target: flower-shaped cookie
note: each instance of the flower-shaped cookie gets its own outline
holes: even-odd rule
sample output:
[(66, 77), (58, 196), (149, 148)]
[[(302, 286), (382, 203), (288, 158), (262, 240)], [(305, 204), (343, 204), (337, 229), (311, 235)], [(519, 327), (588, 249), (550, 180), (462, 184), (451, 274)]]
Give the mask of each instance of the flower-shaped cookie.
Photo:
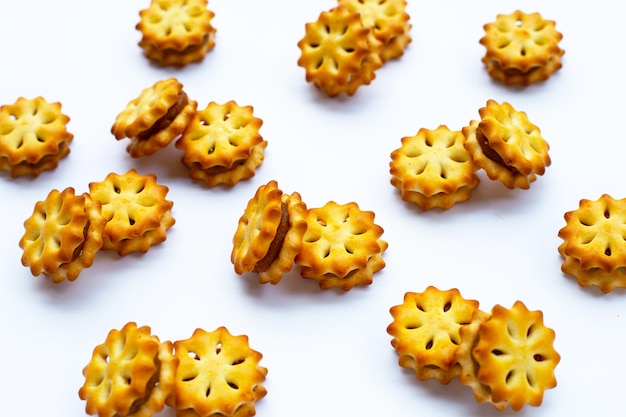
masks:
[(240, 218), (233, 239), (233, 248), (231, 254), (231, 259), (236, 273), (240, 275), (246, 272), (253, 272), (258, 273), (260, 283), (270, 283), (275, 284), (279, 282), (283, 274), (291, 270), (296, 256), (300, 251), (302, 246), (302, 237), (307, 227), (305, 219), (307, 207), (297, 192), (290, 194), (283, 193), (274, 179), (266, 184), (259, 187)]
[(216, 416), (233, 417), (247, 417), (255, 415), (255, 402), (266, 395), (267, 391), (262, 384), (267, 376), (267, 369), (259, 365), (262, 354), (250, 348), (247, 335), (234, 336), (224, 326), (210, 332), (197, 328), (189, 339), (174, 342), (174, 355), (179, 361), (175, 376), (173, 401), (170, 401), (177, 411), (177, 417), (212, 417)]
[(477, 339), (471, 353), (476, 365), (475, 377), (479, 383), (488, 388), (491, 395), (491, 401), (498, 410), (503, 410), (507, 405), (517, 412), (525, 405), (540, 406), (543, 400), (544, 391), (556, 386), (554, 370), (560, 360), (560, 356), (553, 347), (556, 332), (544, 325), (542, 311), (529, 311), (521, 301), (516, 301), (510, 310), (499, 305), (493, 307), (489, 318), (480, 324), (476, 335)]
[(101, 213), (100, 203), (93, 201), (88, 194), (76, 195), (73, 188), (69, 187), (60, 192), (56, 190), (52, 190), (44, 201), (40, 201), (35, 204), (33, 213), (24, 223), (25, 232), (19, 242), (19, 246), (24, 250), (21, 261), (24, 266), (30, 267), (31, 273), (36, 276), (43, 274), (50, 276), (53, 283), (58, 283), (64, 280), (74, 281), (84, 268), (90, 267), (93, 263), (96, 253), (103, 245), (103, 232), (105, 225), (105, 220)]
[(183, 90), (183, 86), (176, 78), (169, 78), (158, 81), (150, 87), (144, 89), (138, 97), (130, 101), (127, 106), (116, 118), (111, 130), (117, 141), (128, 137), (132, 142), (128, 145), (127, 150), (132, 157), (140, 157), (150, 155), (165, 147), (174, 139), (180, 135), (191, 121), (196, 111), (197, 101), (189, 100), (187, 95)]
[(578, 209), (565, 213), (566, 225), (558, 231), (558, 236), (564, 240), (557, 250), (565, 258), (561, 268), (564, 273), (575, 276), (581, 286), (597, 286), (602, 292), (607, 293), (612, 291), (616, 288), (626, 288), (626, 242), (624, 238), (626, 234), (626, 199), (615, 199), (606, 193), (596, 201), (581, 199)]
[(386, 266), (381, 254), (388, 248), (387, 242), (381, 239), (383, 228), (374, 223), (375, 214), (370, 211), (361, 210), (357, 204), (353, 202), (341, 205), (333, 201), (329, 201), (323, 207), (307, 209), (306, 218), (307, 228), (303, 237), (302, 249), (295, 259), (296, 264), (301, 267), (301, 277), (316, 280), (322, 290), (337, 286), (347, 292), (356, 285), (368, 285), (372, 283), (373, 274)]
[(346, 7), (349, 12), (355, 13), (359, 13), (364, 26), (370, 28), (375, 36), (382, 44), (380, 55), (383, 62), (398, 58), (403, 55), (405, 49), (412, 39), (409, 34), (411, 26), (409, 22), (410, 17), (406, 11), (406, 0), (338, 0), (338, 4)]
[(69, 121), (69, 117), (61, 112), (61, 104), (57, 102), (51, 104), (41, 97), (30, 99), (20, 97), (16, 102), (10, 105), (0, 106), (0, 170), (7, 170), (13, 178), (26, 175), (37, 177), (42, 171), (56, 168), (60, 159), (64, 158), (70, 151), (69, 145), (73, 138), (72, 134), (68, 132), (66, 126)]
[(474, 164), (470, 154), (464, 147), (465, 136), (459, 131), (452, 131), (443, 125), (434, 130), (420, 129), (416, 135), (402, 138), (402, 146), (391, 153), (390, 172), (392, 176), (391, 183), (401, 191), (402, 200), (417, 204), (421, 209), (426, 210), (436, 207), (447, 209), (451, 207), (456, 203), (465, 201), (470, 198), (472, 190), (480, 183), (476, 173), (478, 166)]
[(464, 299), (457, 288), (444, 291), (430, 286), (423, 292), (419, 293), (409, 292), (405, 294), (403, 304), (392, 307), (390, 311), (394, 321), (388, 326), (387, 331), (393, 338), (391, 343), (399, 355), (399, 366), (406, 368), (414, 369), (416, 375), (419, 380), (425, 380), (431, 378), (438, 379), (442, 384), (447, 384), (461, 372), (456, 359), (456, 352), (460, 342), (460, 329), (470, 323), (473, 315), (479, 305), (478, 301)]
[(232, 186), (242, 180), (250, 178), (255, 175), (256, 169), (262, 162), (264, 158), (264, 150), (267, 144), (258, 131), (262, 125), (262, 120), (253, 116), (253, 106), (239, 106), (234, 100), (223, 104), (212, 102), (203, 110), (197, 111), (193, 119), (187, 127), (175, 146), (185, 152), (182, 161), (189, 169), (191, 179), (203, 180), (210, 187), (222, 184)]
[(168, 187), (158, 184), (154, 174), (143, 175), (132, 169), (124, 174), (110, 173), (102, 182), (93, 182), (89, 184), (90, 194), (93, 199), (100, 202), (102, 206), (102, 214), (106, 220), (103, 234), (104, 240), (103, 248), (115, 250), (122, 256), (134, 251), (144, 253), (148, 251), (150, 247), (166, 240), (166, 231), (176, 222), (170, 212), (173, 205), (172, 201), (167, 200)]
[(160, 342), (158, 337), (150, 333), (150, 328), (146, 326), (139, 327), (133, 322), (129, 322), (120, 330), (115, 329), (110, 331), (105, 341), (94, 349), (91, 360), (83, 369), (85, 381), (79, 391), (79, 397), (86, 402), (86, 413), (103, 417), (150, 417), (163, 409), (167, 398), (173, 391), (176, 362), (172, 355), (172, 342)]
[(208, 9), (208, 0), (152, 0), (149, 7), (140, 11), (140, 21), (135, 27), (143, 34), (138, 46), (143, 47), (146, 57), (162, 65), (184, 66), (190, 63), (203, 60), (207, 52), (215, 46), (214, 38), (216, 30), (211, 23), (214, 13)]
[(361, 85), (368, 85), (375, 77), (374, 71), (383, 65), (379, 54), (383, 44), (378, 41), (371, 30), (362, 24), (359, 13), (349, 12), (346, 7), (340, 5), (330, 10), (322, 12), (317, 21), (305, 24), (305, 35), (298, 43), (301, 53), (297, 64), (306, 70), (306, 80), (312, 83), (331, 97), (344, 93), (350, 96), (354, 94)]
[(564, 53), (558, 44), (562, 38), (562, 34), (556, 30), (554, 21), (544, 19), (539, 13), (524, 13), (518, 10), (508, 15), (498, 15), (495, 22), (484, 25), (485, 35), (479, 40), (486, 48), (486, 53), (482, 60), (485, 65), (490, 76), (506, 84), (515, 84), (528, 85), (535, 82), (547, 80), (551, 74), (562, 67), (561, 58)]
[(542, 136), (539, 128), (530, 121), (525, 112), (517, 111), (508, 102), (499, 103), (494, 100), (488, 100), (486, 106), (479, 110), (481, 121), (471, 121), (470, 125), (463, 128), (463, 132), (466, 138), (464, 145), (472, 157), (476, 165), (485, 170), (490, 179), (500, 181), (509, 189), (517, 188), (528, 189), (531, 182), (535, 181), (537, 176), (545, 174), (545, 169), (550, 165), (549, 146)]

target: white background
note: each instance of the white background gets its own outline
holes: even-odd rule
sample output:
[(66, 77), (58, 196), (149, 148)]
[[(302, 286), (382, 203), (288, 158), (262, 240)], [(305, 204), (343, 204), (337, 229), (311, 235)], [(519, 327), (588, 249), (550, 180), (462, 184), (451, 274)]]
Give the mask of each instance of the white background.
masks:
[[(626, 291), (618, 290), (606, 295), (595, 288), (583, 288), (560, 271), (558, 230), (564, 226), (563, 213), (576, 209), (581, 198), (597, 200), (603, 193), (624, 198), (623, 98), (626, 93), (622, 52), (626, 6), (616, 1), (409, 1), (413, 41), (401, 59), (384, 64), (371, 85), (360, 88), (353, 97), (327, 98), (304, 80), (304, 70), (296, 65), (305, 25), (336, 4), (332, 1), (214, 0), (208, 6), (215, 14), (216, 46), (202, 62), (182, 69), (158, 68), (146, 60), (137, 44), (141, 34), (134, 28), (148, 0), (113, 0), (106, 2), (28, 0), (3, 3), (0, 14), (0, 104), (11, 104), (20, 96), (61, 102), (74, 138), (69, 156), (55, 169), (32, 179), (0, 174), (0, 347), (1, 401), (5, 415), (85, 416), (77, 391), (84, 381), (81, 372), (96, 345), (102, 343), (110, 330), (131, 321), (148, 326), (163, 340), (186, 339), (198, 326), (208, 331), (224, 325), (234, 334), (248, 334), (251, 347), (263, 353), (268, 395), (257, 403), (257, 416), (377, 415), (382, 416), (502, 416), (491, 405), (475, 403), (471, 390), (455, 380), (448, 385), (418, 381), (411, 371), (400, 368), (385, 327), (391, 322), (389, 307), (401, 303), (405, 291), (421, 292), (430, 284), (442, 289), (458, 288), (464, 297), (479, 300), (481, 309), (489, 311), (495, 303), (509, 307), (517, 300), (544, 313), (545, 324), (556, 331), (555, 346), (563, 358), (556, 369), (557, 387), (546, 392), (542, 407), (526, 407), (516, 415), (610, 416), (623, 414)], [(331, 200), (341, 203), (356, 201), (363, 210), (373, 210), (389, 244), (385, 269), (375, 275), (373, 284), (348, 291), (319, 290), (315, 281), (300, 279), (297, 267), (276, 286), (258, 284), (255, 276), (236, 276), (230, 262), (231, 240), (241, 213), (258, 187), (274, 178), (285, 193), (299, 192), (309, 207), (318, 207)], [(94, 264), (75, 281), (53, 284), (44, 276), (34, 277), (20, 262), (19, 238), (36, 202), (45, 199), (50, 190), (73, 186), (77, 192), (88, 191), (88, 183), (103, 180), (109, 172), (123, 173), (132, 168), (157, 175), (158, 182), (169, 187), (176, 222), (165, 241), (145, 254), (123, 257), (99, 251)], [(401, 138), (444, 124), (457, 131), (470, 122), (489, 98), (510, 103), (539, 127), (550, 146), (551, 166), (528, 190), (509, 190), (480, 173), (482, 181), (469, 200), (446, 211), (423, 212), (402, 200), (389, 181), (390, 152), (399, 147)], [(126, 152), (127, 141), (116, 141), (109, 131), (116, 116), (141, 90), (166, 77), (176, 76), (202, 109), (211, 101), (253, 105), (255, 115), (265, 121), (260, 132), (268, 142), (265, 161), (254, 178), (230, 188), (208, 188), (189, 179), (174, 145), (148, 158), (133, 160)], [(526, 88), (508, 88), (490, 80), (481, 62), (483, 25), (517, 9), (541, 13), (562, 31), (563, 67), (546, 82)], [(160, 416), (174, 416), (167, 408)]]

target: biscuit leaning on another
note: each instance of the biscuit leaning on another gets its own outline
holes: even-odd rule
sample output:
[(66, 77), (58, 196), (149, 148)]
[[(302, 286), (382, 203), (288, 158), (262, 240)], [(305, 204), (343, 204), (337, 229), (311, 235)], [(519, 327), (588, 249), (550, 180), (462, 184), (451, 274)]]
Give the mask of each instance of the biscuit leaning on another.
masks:
[(150, 155), (165, 147), (183, 132), (192, 119), (196, 112), (197, 102), (189, 99), (183, 88), (183, 84), (174, 77), (158, 81), (151, 86), (143, 89), (139, 96), (129, 102), (124, 110), (118, 114), (111, 128), (111, 132), (117, 140), (128, 138), (131, 142), (127, 147), (128, 153), (135, 158)]
[(23, 249), (22, 264), (30, 268), (32, 274), (36, 276), (43, 274), (49, 276), (54, 283), (58, 283), (64, 280), (74, 281), (84, 268), (90, 267), (93, 263), (96, 254), (103, 245), (103, 234), (106, 221), (101, 212), (101, 205), (99, 201), (92, 200), (89, 194), (76, 195), (73, 187), (68, 187), (62, 191), (52, 190), (44, 200), (36, 203), (32, 214), (24, 223), (25, 231), (19, 242), (19, 246)]
[(266, 184), (259, 187), (254, 195), (249, 201), (238, 223), (233, 239), (233, 246), (231, 254), (231, 261), (237, 274), (241, 275), (247, 272), (257, 273), (259, 282), (275, 284), (279, 282), (283, 274), (288, 272), (292, 269), (295, 258), (302, 248), (302, 239), (307, 227), (305, 217), (307, 208), (299, 193), (287, 194), (280, 190), (276, 181), (272, 180)]
[(0, 170), (8, 171), (12, 178), (29, 175), (36, 178), (43, 170), (51, 170), (57, 167), (60, 160), (68, 155), (70, 151), (69, 145), (73, 139), (73, 134), (69, 133), (66, 126), (71, 119), (61, 112), (61, 106), (59, 102), (50, 103), (41, 97), (30, 99), (20, 97), (14, 104), (0, 106)]

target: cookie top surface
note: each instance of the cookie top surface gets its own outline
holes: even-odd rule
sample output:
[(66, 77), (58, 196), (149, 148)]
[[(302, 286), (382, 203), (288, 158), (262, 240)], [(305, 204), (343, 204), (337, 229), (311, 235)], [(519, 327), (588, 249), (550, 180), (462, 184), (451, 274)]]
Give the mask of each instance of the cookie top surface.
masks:
[(136, 414), (141, 403), (141, 407), (146, 404), (158, 380), (160, 369), (159, 350), (161, 344), (157, 336), (151, 335), (149, 326), (137, 327), (135, 322), (129, 322), (121, 329), (112, 329), (103, 343), (95, 347), (91, 360), (83, 369), (85, 381), (79, 391), (80, 398), (86, 401), (86, 410), (87, 414), (103, 417), (132, 416), (147, 416), (157, 412), (163, 407), (163, 401), (147, 414)]
[(478, 183), (476, 173), (477, 167), (473, 162), (471, 155), (464, 147), (465, 138), (461, 131), (452, 131), (443, 125), (434, 130), (421, 128), (416, 135), (402, 138), (402, 146), (391, 153), (390, 174), (398, 180), (401, 191), (416, 191), (428, 197), (441, 193), (449, 194), (456, 192), (460, 187), (474, 186)]
[(181, 53), (188, 48), (203, 45), (216, 30), (211, 23), (214, 13), (208, 9), (208, 0), (152, 0), (149, 7), (140, 11), (140, 21), (135, 28), (141, 32), (143, 37), (139, 45), (153, 47), (159, 50), (173, 50)]
[(515, 411), (519, 410), (526, 404), (538, 406), (542, 403), (544, 391), (556, 386), (554, 370), (560, 360), (560, 356), (553, 347), (555, 332), (544, 325), (542, 311), (529, 311), (521, 301), (517, 301), (510, 309), (497, 305), (493, 307), (490, 317), (478, 328), (478, 340), (472, 351), (472, 355), (478, 366), (476, 374), (478, 380), (489, 388), (494, 402), (506, 401)]
[(456, 363), (455, 353), (460, 342), (460, 329), (471, 322), (472, 317), (479, 305), (478, 301), (465, 299), (456, 288), (443, 291), (430, 285), (426, 290), (420, 293), (409, 292), (405, 294), (403, 303), (389, 309), (394, 321), (387, 327), (387, 332), (393, 337), (392, 344), (399, 355), (412, 357), (418, 366), (434, 366), (444, 370), (450, 370)]
[(260, 261), (266, 256), (276, 236), (281, 221), (285, 215), (283, 208), (282, 199), (283, 192), (278, 188), (278, 184), (274, 179), (259, 187), (252, 198), (248, 202), (243, 214), (240, 218), (233, 239), (233, 248), (231, 254), (231, 260), (238, 275), (247, 272), (252, 272)]
[(210, 102), (205, 109), (197, 111), (193, 119), (180, 138), (176, 143), (177, 148), (184, 150), (183, 163), (188, 164), (197, 164), (204, 169), (219, 167), (230, 170), (235, 165), (249, 158), (254, 147), (261, 143), (263, 139), (259, 132), (262, 125), (262, 120), (253, 116), (253, 106), (240, 106), (234, 101), (230, 101), (224, 104)]
[(165, 198), (170, 188), (157, 183), (155, 174), (139, 174), (134, 168), (123, 174), (111, 173), (102, 181), (89, 183), (90, 193), (93, 199), (100, 202), (102, 206), (102, 215), (107, 221), (104, 231), (105, 238), (116, 244), (122, 240), (142, 237), (147, 232), (160, 228), (162, 224), (162, 217), (171, 210), (173, 203)]
[(33, 165), (39, 163), (45, 158), (53, 157), (58, 160), (62, 153), (69, 150), (68, 146), (74, 136), (67, 131), (67, 125), (70, 120), (68, 116), (61, 112), (61, 104), (57, 102), (51, 103), (40, 97), (29, 99), (20, 97), (14, 104), (0, 106), (0, 157), (6, 159), (11, 166), (23, 163)]
[(340, 204), (330, 201), (321, 207), (308, 209), (306, 215), (307, 229), (303, 237), (303, 248), (296, 258), (297, 265), (310, 268), (314, 274), (320, 277), (327, 274), (340, 278), (344, 278), (354, 271), (367, 269), (370, 259), (383, 253), (387, 246), (386, 242), (380, 240), (384, 230), (374, 222), (375, 214), (371, 211), (362, 210), (355, 202)]
[(248, 337), (244, 335), (234, 336), (223, 326), (211, 332), (197, 328), (189, 339), (174, 342), (174, 355), (179, 361), (174, 383), (175, 407), (180, 410), (193, 410), (198, 417), (206, 417), (218, 415), (244, 417), (252, 416), (255, 412), (254, 403), (266, 395), (266, 391), (262, 384), (267, 374), (267, 369), (259, 365), (263, 355), (249, 346)]
[(406, 11), (407, 0), (339, 0), (337, 4), (345, 6), (348, 11), (354, 13), (359, 13), (363, 25), (372, 29), (374, 34), (379, 40), (385, 44), (391, 41), (394, 37), (405, 35), (407, 22), (409, 21), (410, 17)]
[(522, 72), (527, 72), (534, 68), (545, 66), (552, 57), (556, 56), (560, 57), (563, 53), (558, 44), (562, 38), (562, 34), (556, 30), (554, 21), (544, 19), (539, 13), (526, 13), (518, 10), (508, 15), (498, 15), (495, 21), (484, 25), (485, 35), (479, 40), (486, 48), (488, 57), (498, 62), (499, 66), (504, 69), (514, 68)]
[(566, 225), (558, 231), (558, 236), (564, 240), (561, 251), (565, 256), (574, 258), (579, 261), (579, 266), (584, 269), (600, 268), (605, 271), (613, 271), (619, 268), (626, 267), (626, 243), (623, 238), (626, 234), (626, 199), (616, 199), (605, 193), (597, 200), (581, 199), (578, 209), (566, 212), (564, 216)]

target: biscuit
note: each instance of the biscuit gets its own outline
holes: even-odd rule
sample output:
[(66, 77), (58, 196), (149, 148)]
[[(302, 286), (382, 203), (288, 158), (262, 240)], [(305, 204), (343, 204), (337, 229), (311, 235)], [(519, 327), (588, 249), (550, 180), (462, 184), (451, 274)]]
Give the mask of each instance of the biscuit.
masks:
[(430, 285), (423, 293), (407, 292), (404, 296), (403, 304), (391, 307), (390, 312), (393, 317), (393, 322), (387, 327), (387, 331), (393, 338), (391, 343), (399, 356), (399, 366), (406, 368), (413, 369), (418, 380), (436, 379), (443, 384), (447, 384), (460, 373), (461, 368), (456, 359), (456, 352), (461, 342), (460, 330), (469, 324), (479, 305), (478, 301), (464, 299), (457, 288), (443, 291)]
[(182, 67), (193, 62), (202, 61), (215, 44), (214, 38), (216, 30), (211, 23), (214, 13), (208, 9), (208, 0), (152, 0), (149, 7), (140, 11), (140, 21), (135, 27), (143, 34), (138, 46), (143, 48), (145, 56), (163, 66), (175, 66)]
[(529, 311), (521, 301), (516, 301), (510, 310), (499, 305), (493, 307), (488, 318), (479, 325), (471, 353), (476, 366), (475, 375), (478, 382), (487, 389), (491, 396), (490, 402), (501, 411), (508, 406), (517, 412), (525, 405), (538, 406), (542, 403), (545, 390), (553, 388), (557, 385), (554, 370), (560, 360), (560, 356), (553, 347), (555, 332), (544, 325), (542, 311)]
[(188, 167), (191, 178), (201, 180), (211, 187), (221, 184), (232, 186), (242, 180), (251, 178), (255, 175), (256, 169), (264, 160), (264, 150), (268, 143), (260, 135), (259, 130), (263, 123), (261, 119), (253, 116), (253, 106), (240, 106), (234, 101), (230, 101), (224, 104), (210, 102), (204, 110), (198, 110), (180, 138), (176, 141), (175, 146), (185, 152), (182, 158), (183, 164)]
[(349, 12), (360, 14), (362, 24), (372, 30), (374, 35), (382, 44), (379, 54), (383, 63), (389, 60), (398, 58), (403, 55), (407, 46), (412, 40), (409, 33), (411, 26), (409, 22), (410, 17), (406, 11), (407, 2), (403, 0), (338, 0), (338, 4), (346, 7)]
[(311, 83), (331, 97), (344, 93), (351, 97), (361, 85), (369, 85), (375, 77), (375, 71), (382, 66), (380, 51), (383, 45), (376, 38), (371, 30), (362, 24), (359, 13), (349, 12), (346, 7), (340, 5), (330, 10), (322, 12), (316, 21), (305, 24), (305, 35), (298, 43), (301, 53), (297, 64), (305, 69), (306, 81)]
[(23, 250), (21, 261), (23, 265), (30, 268), (31, 273), (35, 276), (43, 274), (49, 276), (54, 283), (58, 283), (64, 280), (74, 281), (84, 269), (92, 265), (96, 254), (103, 245), (103, 232), (105, 224), (105, 220), (101, 213), (100, 203), (92, 200), (88, 194), (76, 195), (73, 188), (69, 187), (60, 192), (53, 189), (44, 200), (36, 203), (32, 214), (24, 223), (25, 231), (18, 244)]
[(402, 146), (391, 153), (390, 172), (392, 176), (391, 184), (401, 191), (401, 196), (404, 201), (415, 203), (423, 210), (434, 208), (448, 209), (456, 203), (465, 201), (469, 199), (472, 191), (480, 182), (476, 173), (478, 166), (474, 164), (472, 157), (464, 146), (465, 138), (461, 131), (452, 131), (442, 124), (436, 130), (420, 129), (416, 135), (402, 138)]
[(21, 97), (13, 104), (0, 106), (0, 170), (8, 171), (12, 178), (29, 175), (35, 177), (45, 170), (52, 170), (58, 166), (59, 160), (67, 156), (71, 150), (69, 146), (74, 136), (67, 131), (67, 125), (71, 118), (61, 112), (61, 104), (57, 102), (51, 103), (40, 97), (29, 99)]
[(576, 277), (581, 286), (595, 286), (605, 293), (611, 292), (616, 288), (626, 288), (626, 243), (624, 239), (624, 232), (626, 228), (626, 199), (615, 199), (608, 194), (604, 194), (596, 201), (581, 199), (577, 210), (566, 212), (564, 216), (566, 225), (559, 230), (558, 235), (563, 241), (558, 249), (564, 260), (561, 268), (564, 273)]
[(246, 272), (258, 273), (258, 282), (275, 284), (279, 282), (283, 274), (292, 269), (296, 255), (300, 252), (302, 245), (302, 239), (307, 226), (305, 218), (307, 208), (299, 193), (287, 194), (280, 190), (276, 181), (272, 180), (258, 188), (253, 198), (250, 199), (244, 212), (240, 218), (233, 239), (233, 248), (231, 254), (231, 261), (237, 274), (241, 275)]
[(268, 369), (259, 365), (263, 354), (250, 348), (247, 335), (234, 336), (224, 326), (210, 332), (197, 328), (189, 339), (174, 342), (174, 356), (179, 361), (174, 380), (174, 395), (167, 403), (176, 408), (176, 417), (207, 417), (222, 416), (247, 417), (255, 415), (255, 403), (268, 393), (263, 385)]
[(515, 110), (508, 102), (500, 104), (493, 100), (488, 100), (486, 106), (479, 110), (481, 121), (471, 121), (469, 126), (462, 128), (465, 139), (464, 145), (477, 166), (485, 170), (490, 179), (500, 181), (509, 189), (517, 188), (528, 189), (531, 182), (535, 181), (538, 175), (543, 175), (546, 169), (551, 163), (549, 152), (549, 146), (542, 136), (539, 128), (530, 122), (525, 112)]
[(102, 209), (102, 214), (107, 221), (103, 231), (104, 249), (117, 251), (119, 255), (123, 256), (133, 252), (146, 253), (153, 245), (166, 241), (166, 231), (175, 224), (175, 220), (170, 213), (174, 203), (166, 199), (169, 188), (156, 182), (156, 176), (152, 174), (143, 175), (132, 169), (124, 174), (110, 173), (103, 181), (89, 183), (91, 198), (101, 203)]
[(91, 361), (82, 369), (85, 380), (78, 393), (80, 398), (86, 401), (86, 414), (102, 417), (149, 417), (163, 410), (167, 398), (172, 394), (174, 385), (174, 374), (177, 362), (172, 355), (172, 342), (161, 342), (157, 336), (151, 334), (150, 328), (146, 326), (139, 327), (133, 322), (129, 322), (120, 330), (111, 330), (105, 341), (94, 349)]
[(117, 140), (128, 138), (131, 142), (127, 147), (128, 153), (135, 158), (150, 155), (165, 147), (172, 141), (180, 135), (191, 121), (196, 111), (197, 102), (189, 99), (183, 88), (182, 84), (175, 78), (170, 78), (158, 81), (150, 87), (144, 89), (137, 98), (130, 101), (127, 106), (116, 118), (111, 131)]
[(565, 52), (558, 45), (563, 35), (556, 30), (554, 21), (544, 19), (539, 13), (524, 13), (518, 10), (508, 15), (498, 15), (495, 21), (484, 25), (485, 34), (479, 41), (486, 49), (486, 53), (482, 59), (490, 76), (506, 85), (514, 84), (529, 85), (535, 82), (545, 81), (556, 71), (562, 67), (561, 58)]
[(307, 228), (302, 240), (302, 248), (295, 259), (295, 263), (301, 268), (300, 273), (303, 278), (316, 280), (322, 290), (334, 287), (338, 287), (347, 292), (356, 285), (368, 285), (372, 283), (374, 273), (384, 268), (385, 264), (382, 255), (388, 246), (387, 242), (381, 239), (383, 228), (374, 223), (375, 216), (374, 212), (361, 210), (355, 202), (340, 205), (333, 201), (329, 201), (323, 207), (307, 209), (306, 218)]

